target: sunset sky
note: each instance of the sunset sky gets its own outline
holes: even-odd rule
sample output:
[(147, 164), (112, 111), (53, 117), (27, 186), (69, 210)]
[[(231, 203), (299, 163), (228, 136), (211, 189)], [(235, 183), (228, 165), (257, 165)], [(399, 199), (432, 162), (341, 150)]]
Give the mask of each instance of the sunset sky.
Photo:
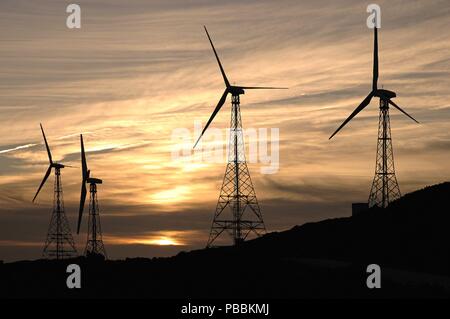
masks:
[[(174, 129), (185, 128), (192, 132), (191, 146), (195, 142), (194, 123), (200, 121), (204, 125), (223, 92), (224, 84), (203, 28), (207, 25), (230, 82), (242, 85), (285, 86), (290, 90), (270, 91), (248, 91), (241, 98), (242, 119), (246, 128), (279, 128), (280, 164), (276, 174), (261, 174), (262, 163), (250, 163), (249, 168), (268, 231), (286, 230), (297, 224), (350, 215), (352, 202), (367, 201), (374, 172), (378, 118), (378, 104), (376, 99), (332, 140), (327, 139), (371, 90), (373, 33), (366, 25), (368, 1), (354, 0), (275, 1), (137, 0), (76, 0), (82, 11), (82, 28), (71, 30), (66, 27), (66, 7), (70, 2), (55, 0), (1, 0), (0, 10), (0, 261), (40, 258), (50, 219), (53, 197), (53, 174), (34, 204), (30, 203), (49, 164), (38, 123), (44, 126), (54, 159), (77, 168), (65, 168), (62, 173), (66, 211), (79, 252), (83, 251), (86, 240), (87, 218), (79, 235), (75, 234), (81, 181), (79, 133), (83, 133), (91, 174), (105, 181), (98, 189), (105, 247), (110, 258), (166, 256), (179, 251), (205, 247), (225, 168), (225, 163), (204, 163), (193, 157), (187, 160), (174, 160), (170, 154), (176, 143), (172, 138)], [(450, 180), (450, 4), (448, 0), (378, 1), (383, 14), (380, 32), (380, 85), (397, 93), (396, 103), (419, 121), (419, 126), (394, 109), (390, 112), (397, 178), (403, 194), (425, 186)], [(230, 103), (230, 98), (211, 126), (225, 132), (230, 120)], [(208, 135), (202, 145), (208, 145)]]

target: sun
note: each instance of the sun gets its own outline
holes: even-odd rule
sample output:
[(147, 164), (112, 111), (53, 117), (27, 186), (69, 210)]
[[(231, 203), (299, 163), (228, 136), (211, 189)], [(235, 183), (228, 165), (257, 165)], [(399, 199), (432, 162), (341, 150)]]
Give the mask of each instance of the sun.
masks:
[(128, 244), (126, 245), (132, 244), (145, 245), (168, 246), (181, 246), (185, 245), (185, 241), (180, 237), (180, 232), (176, 231), (170, 231), (162, 233), (152, 234), (141, 236), (127, 238), (107, 236), (108, 242), (118, 244)]
[(167, 246), (175, 246), (182, 245), (182, 243), (173, 238), (165, 236), (159, 236), (161, 237), (149, 238), (136, 240), (134, 241), (140, 244), (150, 245)]
[(154, 239), (152, 243), (156, 245), (166, 246), (167, 245), (178, 245), (178, 244), (175, 240), (168, 238), (162, 238), (158, 239)]

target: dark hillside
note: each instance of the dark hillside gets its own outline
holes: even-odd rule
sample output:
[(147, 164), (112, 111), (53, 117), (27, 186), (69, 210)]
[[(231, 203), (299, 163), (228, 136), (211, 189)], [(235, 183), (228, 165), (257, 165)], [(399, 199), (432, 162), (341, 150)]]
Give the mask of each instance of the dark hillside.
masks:
[[(88, 297), (189, 298), (240, 297), (287, 298), (312, 298), (331, 297), (336, 298), (359, 297), (363, 298), (380, 297), (450, 297), (450, 257), (449, 243), (450, 183), (442, 183), (406, 195), (384, 210), (372, 209), (365, 214), (352, 218), (331, 219), (295, 227), (288, 231), (271, 233), (258, 239), (246, 242), (238, 247), (226, 247), (185, 252), (173, 257), (148, 259), (137, 258), (120, 261), (95, 261), (84, 258), (58, 262), (45, 260), (21, 262), (0, 265), (0, 296), (4, 298), (25, 297)], [(80, 264), (82, 271), (82, 289), (69, 290), (66, 286), (66, 266), (70, 263)], [(366, 285), (366, 266), (374, 262), (382, 267), (382, 289), (369, 290)]]

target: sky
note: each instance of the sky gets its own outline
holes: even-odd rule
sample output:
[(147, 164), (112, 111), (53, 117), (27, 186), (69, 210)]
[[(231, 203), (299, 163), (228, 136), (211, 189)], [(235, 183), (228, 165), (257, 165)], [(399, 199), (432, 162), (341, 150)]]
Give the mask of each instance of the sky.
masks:
[[(43, 124), (55, 160), (76, 167), (63, 169), (62, 176), (66, 212), (79, 252), (83, 251), (86, 240), (87, 218), (83, 222), (80, 234), (75, 233), (81, 183), (79, 134), (83, 133), (91, 175), (103, 179), (98, 193), (104, 241), (109, 258), (169, 256), (184, 250), (203, 248), (207, 239), (227, 162), (205, 162), (195, 155), (181, 160), (174, 158), (172, 152), (179, 144), (172, 134), (182, 128), (191, 133), (185, 145), (193, 145), (198, 135), (194, 131), (195, 123), (205, 124), (223, 92), (224, 84), (203, 28), (207, 25), (230, 82), (242, 85), (282, 86), (290, 89), (275, 91), (248, 91), (241, 98), (241, 113), (245, 129), (279, 129), (279, 169), (270, 175), (262, 173), (263, 162), (249, 163), (250, 172), (268, 231), (281, 231), (304, 223), (351, 215), (351, 203), (367, 201), (374, 173), (378, 116), (378, 105), (376, 99), (332, 140), (327, 139), (371, 90), (373, 33), (366, 25), (368, 1), (354, 0), (275, 1), (137, 0), (78, 0), (81, 10), (81, 29), (68, 29), (66, 23), (68, 2), (56, 0), (1, 0), (0, 8), (0, 260), (40, 259), (51, 214), (53, 199), (53, 174), (41, 191), (35, 203), (31, 202), (49, 164), (38, 124)], [(421, 122), (417, 124), (395, 110), (391, 110), (391, 124), (397, 177), (402, 194), (430, 185), (449, 180), (450, 122), (450, 3), (446, 0), (406, 1), (400, 0), (380, 1), (382, 25), (379, 31), (380, 65), (379, 85), (397, 93), (396, 103)], [(206, 134), (202, 147), (216, 143), (226, 147), (225, 133), (230, 120), (230, 102), (229, 98), (211, 126), (224, 134), (222, 140), (214, 141)]]

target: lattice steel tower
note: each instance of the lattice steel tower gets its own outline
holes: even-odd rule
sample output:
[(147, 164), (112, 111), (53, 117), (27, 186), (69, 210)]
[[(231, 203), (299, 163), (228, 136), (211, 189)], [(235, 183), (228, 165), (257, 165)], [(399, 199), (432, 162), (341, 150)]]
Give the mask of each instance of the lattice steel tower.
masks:
[(60, 169), (65, 166), (60, 167), (56, 166), (55, 169), (54, 198), (54, 202), (52, 215), (46, 241), (44, 246), (43, 253), (43, 258), (55, 258), (57, 259), (72, 258), (77, 256), (77, 252), (71, 231), (64, 209), (63, 193), (61, 179)]
[(388, 206), (389, 203), (401, 197), (399, 186), (395, 174), (394, 159), (390, 126), (389, 109), (389, 101), (382, 98), (380, 100), (380, 109), (378, 135), (377, 151), (375, 173), (369, 198), (369, 207), (376, 206), (384, 208)]
[(105, 249), (102, 238), (101, 224), (100, 222), (99, 209), (97, 197), (97, 183), (90, 182), (90, 201), (89, 206), (88, 229), (88, 235), (87, 242), (85, 250), (85, 255), (93, 254), (97, 254), (102, 255), (107, 258), (106, 250)]
[(53, 162), (51, 152), (46, 139), (44, 131), (41, 124), (41, 128), (45, 143), (49, 159), (50, 164), (42, 182), (41, 183), (33, 199), (34, 201), (51, 173), (52, 168), (55, 168), (54, 198), (52, 215), (43, 252), (43, 257), (60, 259), (77, 257), (77, 253), (74, 242), (64, 208), (63, 192), (61, 178), (61, 169), (65, 167), (64, 164)]
[(205, 30), (219, 66), (226, 88), (216, 107), (204, 128), (194, 147), (194, 149), (216, 115), (224, 104), (229, 93), (232, 98), (229, 150), (228, 155), (228, 161), (224, 178), (214, 216), (207, 247), (211, 247), (215, 240), (224, 232), (231, 233), (234, 245), (238, 245), (243, 241), (251, 234), (258, 236), (265, 231), (265, 227), (261, 213), (245, 159), (245, 146), (243, 137), (241, 116), (240, 113), (240, 95), (245, 94), (244, 90), (257, 89), (280, 89), (272, 87), (251, 87), (231, 85), (228, 80), (208, 32), (205, 26)]
[[(223, 182), (215, 212), (207, 247), (211, 247), (216, 238), (226, 231), (232, 235), (234, 245), (237, 245), (243, 241), (252, 233), (259, 237), (265, 231), (265, 227), (260, 209), (245, 158), (245, 146), (243, 137), (242, 124), (240, 112), (240, 100), (239, 95), (232, 95), (232, 101), (228, 161)], [(227, 206), (231, 214), (226, 214)]]

